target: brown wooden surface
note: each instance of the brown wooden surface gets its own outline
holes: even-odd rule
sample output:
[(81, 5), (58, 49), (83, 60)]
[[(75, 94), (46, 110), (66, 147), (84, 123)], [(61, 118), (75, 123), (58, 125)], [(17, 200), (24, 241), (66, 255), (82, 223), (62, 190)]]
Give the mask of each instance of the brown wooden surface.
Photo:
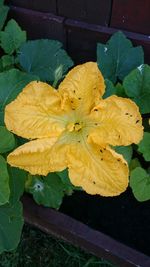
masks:
[(84, 224), (77, 221), (73, 219), (66, 215), (52, 209), (43, 207), (38, 205), (26, 194), (23, 198), (23, 204), (25, 221), (32, 225), (37, 227), (47, 233), (54, 235), (59, 238), (61, 238), (88, 251), (89, 251), (99, 257), (102, 257), (106, 259), (111, 261), (118, 266), (125, 267), (150, 267), (150, 257), (143, 254), (120, 243), (106, 235), (90, 228)]
[[(9, 17), (17, 20), (21, 27), (27, 31), (28, 37), (30, 39), (47, 38), (52, 39), (56, 39), (62, 42), (65, 46), (69, 54), (75, 62), (76, 64), (91, 60), (96, 60), (96, 46), (98, 42), (105, 43), (110, 37), (117, 29), (102, 26), (69, 19), (65, 19), (62, 17), (58, 16), (48, 13), (44, 13), (30, 10), (22, 8), (16, 7), (11, 6), (10, 10)], [(145, 55), (145, 62), (150, 64), (150, 40), (149, 36), (130, 32), (124, 31), (127, 37), (131, 39), (134, 45), (142, 45), (144, 49)]]
[(25, 8), (39, 11), (44, 12), (51, 12), (55, 14), (56, 14), (56, 0), (7, 0), (6, 3), (12, 5)]
[(12, 5), (42, 12), (51, 13), (62, 16), (65, 18), (69, 18), (103, 26), (109, 26), (113, 28), (121, 29), (134, 32), (150, 35), (150, 0), (88, 0), (29, 0), (6, 0), (5, 2)]
[(150, 35), (150, 0), (113, 0), (113, 4), (111, 20), (110, 26), (113, 27), (126, 30), (145, 34)]
[[(76, 63), (80, 63), (84, 62), (88, 60), (96, 60), (96, 46), (98, 42), (100, 42), (104, 43), (110, 38), (113, 33), (117, 31), (117, 30), (113, 28), (103, 27), (98, 25), (94, 25), (68, 19), (65, 22), (67, 33), (68, 38), (67, 43), (68, 51), (71, 56), (75, 62)], [(146, 63), (150, 63), (150, 40), (149, 36), (130, 32), (124, 31), (127, 37), (131, 39), (134, 45), (142, 45), (144, 49), (145, 55), (145, 61)]]
[(70, 0), (57, 0), (57, 6), (58, 14), (65, 17), (73, 19), (80, 20), (87, 22), (103, 25), (107, 26), (109, 23), (111, 11), (111, 6), (112, 0)]
[(64, 22), (64, 18), (48, 13), (43, 13), (22, 8), (16, 7), (11, 6), (9, 14), (9, 18), (14, 18), (19, 24), (23, 29), (27, 31), (27, 35), (29, 39), (38, 39), (43, 38), (56, 39), (60, 41), (65, 44), (66, 40), (65, 32), (63, 22)]

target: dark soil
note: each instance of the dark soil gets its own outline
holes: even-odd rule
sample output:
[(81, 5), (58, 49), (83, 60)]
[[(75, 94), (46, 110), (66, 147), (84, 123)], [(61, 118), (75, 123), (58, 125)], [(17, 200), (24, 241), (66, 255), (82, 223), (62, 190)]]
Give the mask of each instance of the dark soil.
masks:
[(70, 197), (65, 197), (62, 205), (60, 211), (86, 224), (92, 228), (100, 231), (127, 245), (148, 255), (150, 255), (150, 201), (142, 202), (138, 202), (133, 195), (129, 188), (126, 192), (117, 197), (112, 198), (108, 197), (108, 198), (97, 196), (91, 196), (83, 192), (77, 191)]
[(0, 254), (0, 267), (67, 267), (110, 267), (116, 267), (104, 260), (99, 259), (94, 256), (83, 251), (79, 248), (73, 246), (64, 242), (64, 241), (54, 238), (49, 235), (42, 232), (36, 228), (30, 226), (26, 224), (23, 229), (22, 236), (19, 245), (15, 251), (7, 252)]

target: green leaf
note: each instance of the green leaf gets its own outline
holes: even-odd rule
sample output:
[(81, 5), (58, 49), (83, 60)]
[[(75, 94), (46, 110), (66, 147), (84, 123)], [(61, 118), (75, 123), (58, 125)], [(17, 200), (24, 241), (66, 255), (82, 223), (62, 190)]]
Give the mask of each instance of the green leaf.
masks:
[(129, 170), (130, 168), (130, 172), (136, 168), (138, 167), (142, 167), (141, 166), (140, 162), (138, 158), (134, 158), (130, 161)]
[(64, 190), (65, 194), (70, 195), (72, 194), (74, 190), (82, 190), (82, 188), (80, 187), (75, 187), (71, 182), (69, 178), (68, 171), (68, 169), (66, 169), (60, 172), (56, 172), (56, 173), (60, 178), (64, 186)]
[(142, 140), (138, 145), (138, 151), (143, 154), (143, 156), (146, 161), (150, 161), (150, 133), (146, 132), (144, 132), (144, 136)]
[(98, 44), (97, 47), (97, 59), (98, 65), (103, 74), (105, 79), (109, 79), (110, 80), (114, 83), (116, 83), (117, 79), (123, 80), (126, 75), (132, 70), (138, 66), (144, 63), (144, 56), (142, 47), (133, 47), (131, 41), (129, 41), (123, 33), (119, 31), (112, 36), (106, 44), (106, 45), (102, 44)]
[(4, 6), (3, 3), (3, 1), (1, 1), (0, 4), (0, 31), (1, 31), (4, 25), (5, 21), (6, 20), (9, 9), (9, 7), (8, 6)]
[(126, 99), (127, 96), (125, 92), (125, 90), (122, 84), (121, 83), (117, 83), (116, 86), (116, 95), (120, 97), (125, 97)]
[(8, 203), (10, 194), (9, 183), (9, 175), (7, 169), (7, 164), (4, 158), (0, 155), (0, 205), (4, 205), (4, 204)]
[(29, 82), (33, 80), (38, 80), (38, 77), (33, 75), (24, 73), (16, 69), (11, 69), (11, 70), (1, 73), (0, 74), (0, 124), (3, 125), (4, 125), (4, 110), (6, 105), (16, 98), (16, 97)]
[(0, 7), (3, 6), (4, 2), (4, 0), (0, 0)]
[(1, 253), (5, 251), (10, 251), (16, 248), (20, 240), (21, 233), (23, 225), (23, 219), (22, 208), (22, 204), (19, 202), (14, 202), (16, 203), (11, 203), (0, 207), (0, 253)]
[(2, 126), (0, 126), (0, 153), (4, 153), (9, 151), (13, 149), (15, 146), (15, 140), (14, 135), (7, 130), (6, 127)]
[(60, 172), (56, 172), (56, 173), (60, 178), (61, 181), (63, 185), (65, 194), (70, 195), (73, 193), (74, 187), (71, 183), (69, 178), (68, 175), (68, 169), (66, 169)]
[(17, 202), (23, 194), (24, 193), (25, 183), (27, 177), (27, 173), (24, 171), (20, 169), (11, 167), (9, 166), (8, 170), (10, 179), (10, 191), (11, 189), (10, 198), (10, 202), (13, 203)]
[(23, 69), (29, 73), (34, 74), (39, 76), (41, 80), (45, 81), (49, 81), (52, 83), (57, 79), (63, 78), (59, 76), (61, 75), (59, 74), (64, 75), (73, 64), (72, 60), (71, 60), (64, 49), (62, 49), (62, 45), (60, 42), (52, 40), (37, 40), (33, 41), (29, 41), (22, 46), (19, 52), (19, 60), (20, 64), (23, 68)]
[(116, 89), (114, 85), (110, 80), (106, 79), (105, 78), (105, 83), (106, 87), (105, 92), (103, 96), (103, 98), (106, 98), (112, 95), (116, 94)]
[(0, 33), (0, 45), (6, 53), (10, 55), (15, 51), (17, 51), (20, 47), (26, 40), (26, 32), (21, 30), (20, 26), (19, 26), (15, 20), (11, 19), (7, 24), (3, 32)]
[(57, 209), (59, 208), (62, 202), (64, 194), (64, 186), (60, 179), (58, 175), (54, 173), (50, 173), (50, 174), (42, 179), (40, 176), (32, 176), (30, 180), (30, 186), (28, 183), (28, 191), (33, 194), (34, 200), (39, 204), (41, 204), (47, 207), (51, 207)]
[(123, 84), (126, 93), (132, 100), (136, 102), (136, 103), (140, 108), (140, 110), (142, 114), (149, 113), (150, 111), (150, 66), (146, 65), (141, 65), (136, 69), (134, 70), (124, 79)]
[(139, 167), (138, 167), (132, 171), (131, 174), (130, 181), (130, 185), (132, 189), (134, 195), (137, 200), (142, 202), (143, 201), (150, 200), (150, 176), (143, 168)]
[(4, 71), (3, 70), (3, 65), (2, 58), (0, 58), (0, 72)]
[(7, 55), (5, 55), (0, 58), (1, 71), (5, 70), (6, 68), (14, 66), (13, 65), (15, 60), (13, 56)]
[(124, 158), (128, 163), (129, 164), (131, 160), (133, 152), (133, 150), (131, 144), (130, 146), (119, 146), (113, 147), (117, 153), (122, 154)]
[[(9, 167), (8, 169), (10, 177), (10, 187), (11, 191), (9, 201), (9, 203), (2, 206), (0, 206), (0, 253), (4, 252), (5, 251), (10, 251), (16, 248), (20, 240), (20, 238), (24, 221), (23, 218), (22, 205), (18, 200), (22, 194), (24, 189), (25, 176), (25, 172), (21, 170), (14, 168)], [(1, 162), (0, 164), (0, 170), (1, 168)], [(0, 176), (0, 180), (1, 182), (1, 178)]]

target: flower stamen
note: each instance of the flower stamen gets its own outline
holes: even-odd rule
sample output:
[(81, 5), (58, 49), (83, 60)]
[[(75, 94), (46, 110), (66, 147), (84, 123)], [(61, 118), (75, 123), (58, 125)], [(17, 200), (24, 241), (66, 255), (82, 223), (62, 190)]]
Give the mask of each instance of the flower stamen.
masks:
[(79, 132), (82, 128), (83, 127), (82, 123), (77, 122), (75, 123), (69, 123), (67, 126), (67, 130), (70, 132), (74, 132), (72, 131)]

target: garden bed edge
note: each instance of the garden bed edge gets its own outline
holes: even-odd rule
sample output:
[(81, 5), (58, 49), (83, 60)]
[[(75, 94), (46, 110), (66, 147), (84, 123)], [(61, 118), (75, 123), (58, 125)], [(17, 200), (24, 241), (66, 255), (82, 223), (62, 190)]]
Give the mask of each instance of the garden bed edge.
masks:
[(85, 250), (92, 253), (97, 256), (106, 259), (119, 266), (126, 267), (131, 267), (135, 266), (140, 267), (150, 267), (150, 257), (127, 246), (100, 232), (99, 232), (76, 220), (58, 211), (38, 205), (33, 201), (31, 197), (25, 194), (22, 199), (24, 212), (24, 217), (26, 222), (38, 228), (47, 233), (55, 236), (73, 244), (80, 247)]

